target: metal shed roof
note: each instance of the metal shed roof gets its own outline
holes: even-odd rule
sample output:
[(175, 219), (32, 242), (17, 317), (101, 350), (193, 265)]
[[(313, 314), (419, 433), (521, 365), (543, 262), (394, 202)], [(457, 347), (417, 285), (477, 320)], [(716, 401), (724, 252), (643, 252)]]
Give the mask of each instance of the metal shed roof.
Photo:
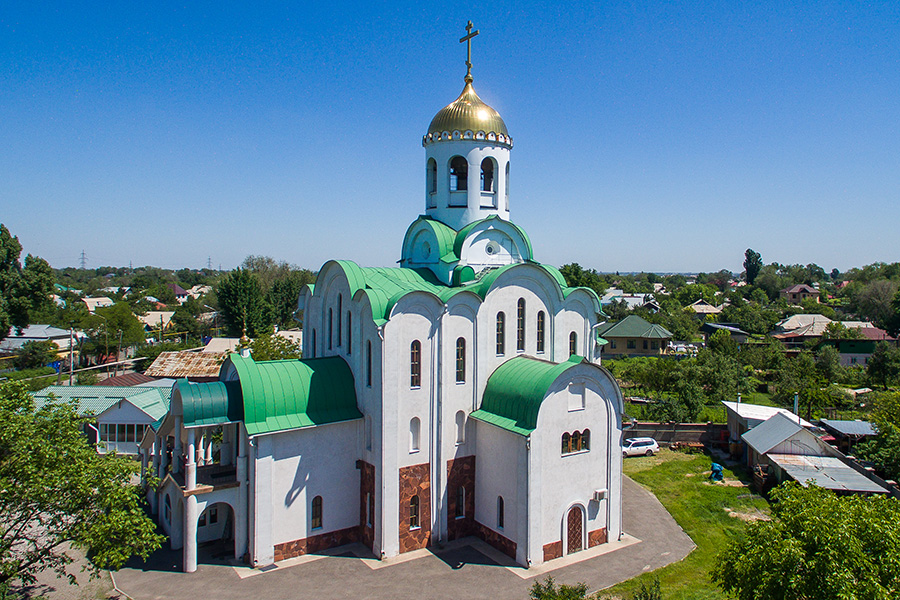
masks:
[(842, 462), (838, 457), (784, 455), (780, 454), (769, 454), (769, 458), (786, 472), (792, 478), (805, 487), (811, 484), (824, 488), (837, 491), (864, 493), (889, 493), (888, 490)]
[(857, 420), (836, 420), (822, 419), (821, 422), (825, 428), (844, 436), (872, 436), (877, 435), (877, 432), (869, 422)]

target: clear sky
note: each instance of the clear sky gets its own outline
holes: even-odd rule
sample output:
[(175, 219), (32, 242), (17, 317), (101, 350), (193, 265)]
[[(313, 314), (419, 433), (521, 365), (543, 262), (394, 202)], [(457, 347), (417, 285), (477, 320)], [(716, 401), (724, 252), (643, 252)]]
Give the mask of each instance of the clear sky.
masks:
[(511, 153), (511, 217), (531, 234), (537, 260), (558, 265), (573, 261), (602, 271), (740, 271), (745, 248), (757, 249), (765, 262), (818, 263), (827, 270), (900, 259), (900, 100), (900, 1), (880, 2), (500, 2), (78, 2), (5, 2), (0, 10), (0, 218), (30, 251), (57, 267), (77, 266), (83, 249), (89, 265), (206, 266), (235, 267), (247, 254), (262, 254), (315, 269), (331, 257), (377, 266), (395, 264), (406, 227), (424, 210), (424, 153), (420, 139), (435, 112), (456, 98), (463, 85), (465, 45), (457, 42), (470, 18), (481, 33), (473, 42), (475, 88), (503, 117), (516, 144)]

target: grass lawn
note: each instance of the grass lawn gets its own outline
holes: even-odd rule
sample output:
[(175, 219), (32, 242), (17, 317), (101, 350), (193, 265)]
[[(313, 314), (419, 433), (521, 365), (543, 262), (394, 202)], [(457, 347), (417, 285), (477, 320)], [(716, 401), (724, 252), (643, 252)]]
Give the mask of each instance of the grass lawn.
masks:
[(740, 482), (746, 473), (741, 469), (725, 470), (725, 484), (710, 484), (707, 478), (712, 459), (706, 454), (686, 454), (662, 449), (658, 456), (626, 458), (624, 462), (624, 472), (635, 481), (653, 492), (678, 523), (693, 540), (698, 547), (682, 561), (620, 584), (601, 593), (599, 597), (616, 597), (630, 599), (642, 580), (648, 583), (656, 576), (660, 578), (662, 595), (667, 600), (724, 599), (725, 597), (708, 578), (716, 556), (733, 536), (740, 534), (744, 527), (744, 519), (763, 517), (769, 514), (769, 504)]

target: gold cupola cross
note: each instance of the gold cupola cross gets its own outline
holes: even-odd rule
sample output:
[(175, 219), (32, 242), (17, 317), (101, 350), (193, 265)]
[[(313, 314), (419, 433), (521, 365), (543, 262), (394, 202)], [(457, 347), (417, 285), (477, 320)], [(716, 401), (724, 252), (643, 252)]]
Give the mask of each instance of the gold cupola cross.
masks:
[(470, 84), (473, 80), (471, 73), (472, 64), (471, 61), (471, 40), (479, 34), (479, 30), (472, 31), (473, 25), (470, 20), (465, 27), (467, 34), (459, 40), (460, 43), (465, 42), (467, 43), (467, 61), (466, 59), (467, 73), (464, 80)]

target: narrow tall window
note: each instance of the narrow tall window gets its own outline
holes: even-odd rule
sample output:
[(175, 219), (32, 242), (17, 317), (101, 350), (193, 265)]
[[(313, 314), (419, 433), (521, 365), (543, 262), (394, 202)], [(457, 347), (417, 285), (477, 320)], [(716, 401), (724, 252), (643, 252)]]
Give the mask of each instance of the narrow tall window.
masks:
[(417, 388), (421, 386), (421, 346), (420, 341), (416, 340), (411, 343), (410, 352), (410, 384), (412, 388)]
[(537, 317), (537, 339), (536, 341), (537, 345), (536, 349), (538, 353), (543, 353), (545, 348), (544, 344), (545, 336), (545, 314), (543, 311), (539, 311)]
[(311, 520), (311, 529), (318, 529), (323, 527), (323, 515), (322, 496), (315, 496), (312, 501)]
[(316, 341), (316, 330), (314, 329), (312, 330), (311, 349), (311, 357), (314, 358), (316, 357), (317, 348), (315, 347), (317, 346)]
[(348, 332), (346, 347), (346, 351), (347, 355), (350, 355), (352, 351), (352, 314), (349, 310), (347, 313), (347, 334)]
[(525, 351), (525, 302), (524, 298), (519, 298), (517, 305), (517, 351)]
[(368, 523), (369, 527), (372, 527), (374, 522), (375, 504), (374, 494), (369, 494), (369, 519)]
[(373, 428), (372, 423), (372, 419), (370, 415), (366, 415), (364, 420), (365, 430), (365, 445), (367, 450), (371, 450), (372, 448)]
[(502, 496), (498, 496), (497, 503), (497, 525), (499, 529), (504, 529), (504, 501)]
[(492, 192), (494, 191), (494, 166), (493, 161), (489, 158), (485, 158), (481, 164), (481, 173), (480, 177), (481, 187), (481, 191)]
[(456, 346), (456, 382), (461, 383), (466, 381), (466, 345), (465, 338), (461, 337), (457, 339)]
[(456, 413), (455, 421), (456, 423), (456, 441), (457, 445), (465, 443), (465, 433), (466, 417), (464, 411), (461, 410)]
[(434, 194), (437, 190), (437, 162), (432, 158), (428, 160), (428, 165), (427, 176), (428, 180), (427, 185), (429, 194)]
[(510, 165), (507, 161), (505, 173), (505, 186), (506, 205), (506, 209), (509, 210), (509, 204), (510, 182)]
[(450, 166), (450, 191), (463, 191), (467, 190), (468, 164), (465, 158), (460, 156), (456, 156), (451, 159)]
[(570, 446), (571, 437), (569, 433), (565, 433), (562, 435), (561, 446), (561, 450), (562, 454), (565, 454), (571, 452), (571, 444)]
[(327, 347), (330, 351), (332, 349), (333, 339), (333, 309), (329, 308), (328, 315), (328, 324)]
[(498, 312), (496, 320), (496, 355), (502, 355), (505, 353), (505, 314), (502, 312)]
[(337, 313), (337, 345), (338, 347), (342, 346), (343, 342), (342, 329), (342, 295), (339, 294), (338, 298)]
[(457, 491), (456, 497), (455, 516), (457, 518), (463, 518), (465, 515), (465, 490), (464, 486), (458, 486)]
[(582, 449), (581, 444), (581, 434), (579, 431), (575, 431), (572, 435), (571, 440), (571, 447), (573, 452), (580, 451)]
[(410, 453), (418, 452), (420, 448), (420, 421), (418, 417), (413, 417), (410, 422)]
[(409, 523), (410, 529), (416, 529), (420, 527), (419, 512), (419, 495), (413, 495), (410, 501), (410, 510)]
[(367, 341), (366, 350), (366, 383), (368, 387), (372, 387), (372, 345), (371, 341)]
[(582, 450), (590, 450), (590, 429), (585, 429), (581, 435), (581, 446)]
[(577, 333), (573, 331), (570, 333), (569, 340), (569, 350), (570, 356), (577, 354), (578, 347), (577, 340)]

